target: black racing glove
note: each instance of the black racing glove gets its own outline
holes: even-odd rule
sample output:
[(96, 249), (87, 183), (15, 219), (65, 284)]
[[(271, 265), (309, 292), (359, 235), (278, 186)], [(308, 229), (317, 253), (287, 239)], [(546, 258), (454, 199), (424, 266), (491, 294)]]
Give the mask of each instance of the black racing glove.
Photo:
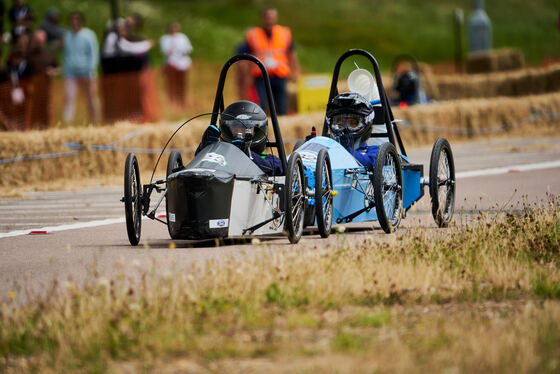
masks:
[(218, 142), (220, 138), (221, 132), (219, 128), (211, 124), (207, 130), (208, 142), (208, 144), (212, 144)]
[(219, 128), (213, 125), (210, 125), (204, 133), (202, 138), (201, 145), (204, 147), (210, 144), (212, 144), (218, 142), (220, 138), (221, 132)]
[(208, 145), (213, 144), (219, 141), (221, 133), (220, 129), (214, 125), (210, 125), (205, 131), (203, 134), (201, 141), (195, 152), (195, 156), (196, 155), (204, 148)]

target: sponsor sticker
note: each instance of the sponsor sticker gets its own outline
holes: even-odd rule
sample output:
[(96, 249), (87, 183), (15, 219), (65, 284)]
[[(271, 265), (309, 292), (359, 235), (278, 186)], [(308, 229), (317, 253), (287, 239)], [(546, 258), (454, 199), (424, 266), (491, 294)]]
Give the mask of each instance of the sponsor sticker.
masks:
[(195, 172), (208, 172), (212, 173), (216, 172), (216, 169), (198, 168), (193, 168), (191, 169), (187, 169), (188, 171)]
[(300, 152), (299, 153), (303, 162), (306, 163), (316, 163), (317, 159), (317, 154), (315, 153), (304, 151)]
[(227, 167), (227, 162), (224, 156), (213, 152), (208, 152), (210, 153), (206, 154), (202, 160), (202, 162), (206, 161), (207, 162), (215, 163), (223, 167)]
[(209, 220), (209, 228), (224, 228), (229, 226), (229, 219), (217, 219), (213, 220)]
[(175, 214), (176, 213), (173, 213), (169, 212), (168, 218), (170, 222), (174, 222), (176, 221)]
[(298, 151), (309, 150), (307, 151), (312, 151), (317, 153), (322, 149), (329, 149), (331, 148), (325, 145), (312, 142), (308, 142), (304, 144), (299, 148), (298, 147)]

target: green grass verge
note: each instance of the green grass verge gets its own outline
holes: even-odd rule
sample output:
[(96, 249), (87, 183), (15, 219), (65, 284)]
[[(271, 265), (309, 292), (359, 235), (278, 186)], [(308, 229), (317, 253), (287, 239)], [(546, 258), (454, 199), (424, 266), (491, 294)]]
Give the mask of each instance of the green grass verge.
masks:
[[(338, 55), (350, 48), (362, 48), (372, 51), (377, 57), (384, 69), (389, 69), (395, 56), (405, 53), (413, 55), (420, 60), (429, 62), (452, 61), (453, 55), (452, 11), (459, 7), (465, 11), (464, 46), (467, 49), (468, 19), (473, 7), (473, 0), (454, 0), (422, 2), (413, 0), (385, 1), (348, 0), (344, 1), (294, 0), (274, 0), (266, 3), (278, 7), (280, 14), (280, 23), (292, 28), (302, 65), (306, 71), (321, 72), (331, 72)], [(157, 41), (170, 21), (177, 20), (182, 23), (184, 32), (191, 38), (195, 49), (194, 57), (202, 61), (222, 63), (233, 54), (236, 44), (242, 41), (246, 28), (259, 24), (259, 11), (265, 3), (257, 0), (215, 0), (211, 1), (189, 0), (120, 0), (120, 12), (125, 15), (136, 12), (144, 16), (146, 20), (143, 34)], [(558, 56), (560, 34), (556, 28), (559, 4), (554, 0), (523, 1), (519, 0), (486, 1), (486, 9), (492, 21), (494, 48), (513, 47), (520, 48), (529, 62), (538, 63), (546, 56)], [(65, 18), (72, 9), (82, 10), (86, 15), (88, 23), (101, 37), (106, 22), (109, 17), (109, 2), (105, 0), (82, 1), (78, 0), (61, 0), (57, 5)], [(31, 5), (41, 17), (52, 2), (47, 0), (33, 0)], [(151, 54), (157, 65), (162, 61), (157, 47)]]

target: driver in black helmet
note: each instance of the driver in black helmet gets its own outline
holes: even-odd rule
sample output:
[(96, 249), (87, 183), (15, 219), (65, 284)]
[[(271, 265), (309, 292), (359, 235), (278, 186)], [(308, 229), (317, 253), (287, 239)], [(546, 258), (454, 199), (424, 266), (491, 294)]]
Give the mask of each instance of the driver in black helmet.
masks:
[(347, 92), (338, 95), (329, 102), (327, 106), (326, 120), (329, 127), (331, 136), (352, 154), (360, 164), (367, 168), (373, 168), (379, 146), (368, 146), (367, 141), (371, 137), (374, 114), (374, 110), (372, 104), (360, 94), (352, 92)]
[(277, 157), (273, 155), (264, 153), (266, 147), (268, 131), (268, 119), (261, 107), (254, 103), (249, 101), (238, 101), (228, 106), (220, 115), (219, 128), (212, 125), (207, 128), (202, 137), (202, 140), (197, 149), (195, 155), (205, 147), (210, 144), (216, 143), (220, 140), (234, 144), (250, 157), (256, 165), (260, 167), (267, 175), (283, 175), (283, 169), (281, 160)]

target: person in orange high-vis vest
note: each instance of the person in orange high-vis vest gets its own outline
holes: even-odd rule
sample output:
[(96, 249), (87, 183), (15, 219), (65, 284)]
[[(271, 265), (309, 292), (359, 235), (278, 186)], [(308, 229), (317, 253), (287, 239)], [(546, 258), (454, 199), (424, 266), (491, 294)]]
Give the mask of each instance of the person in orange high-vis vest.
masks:
[[(278, 14), (276, 9), (272, 8), (267, 8), (262, 11), (261, 16), (262, 26), (253, 28), (247, 31), (245, 45), (239, 50), (241, 52), (253, 54), (265, 64), (270, 78), (276, 111), (280, 115), (286, 114), (287, 108), (286, 82), (289, 77), (295, 81), (299, 75), (299, 67), (290, 29), (287, 27), (277, 25)], [(263, 109), (267, 110), (267, 98), (263, 79), (260, 70), (256, 65), (252, 64), (250, 69), (250, 73), (253, 78), (259, 96), (260, 104)]]

